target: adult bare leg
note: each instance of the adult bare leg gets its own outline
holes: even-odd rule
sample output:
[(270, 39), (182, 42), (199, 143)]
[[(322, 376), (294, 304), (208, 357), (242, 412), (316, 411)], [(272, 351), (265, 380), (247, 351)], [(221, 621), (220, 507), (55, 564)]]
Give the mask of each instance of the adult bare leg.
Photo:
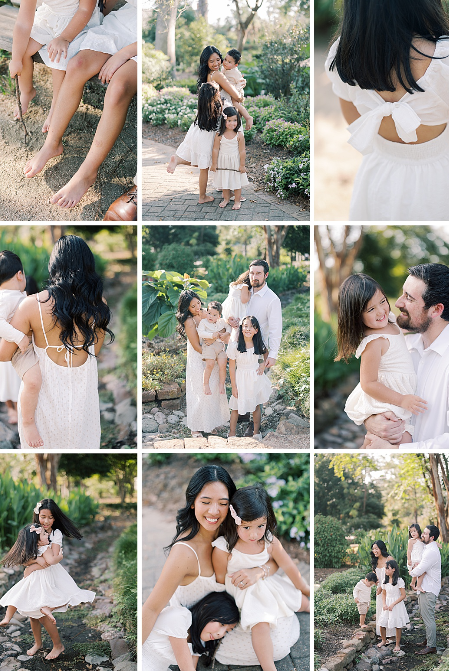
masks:
[(79, 202), (90, 186), (94, 184), (100, 166), (114, 145), (124, 125), (130, 103), (137, 90), (137, 63), (133, 60), (129, 60), (116, 71), (112, 77), (105, 95), (103, 111), (90, 149), (85, 159), (79, 169), (67, 184), (63, 187), (50, 199), (51, 203), (63, 207), (73, 207)]

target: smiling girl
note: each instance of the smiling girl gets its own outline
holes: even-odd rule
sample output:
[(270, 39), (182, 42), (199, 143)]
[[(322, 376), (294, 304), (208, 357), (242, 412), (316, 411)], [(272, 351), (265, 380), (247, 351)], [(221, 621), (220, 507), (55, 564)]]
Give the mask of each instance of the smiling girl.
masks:
[(413, 427), (409, 422), (411, 415), (426, 411), (427, 402), (415, 395), (416, 385), (416, 377), (411, 356), (407, 348), (404, 336), (395, 322), (395, 317), (390, 311), (389, 303), (381, 286), (369, 276), (362, 274), (356, 274), (347, 278), (340, 287), (339, 296), (337, 342), (339, 347), (336, 361), (343, 359), (347, 362), (352, 354), (361, 359), (360, 374), (360, 382), (350, 395), (345, 406), (345, 412), (355, 424), (360, 425), (370, 416), (392, 410), (398, 418), (406, 420), (405, 429), (401, 443), (412, 443)]
[(214, 187), (223, 192), (223, 199), (218, 207), (224, 208), (230, 201), (230, 191), (234, 190), (235, 200), (232, 210), (238, 210), (241, 206), (241, 188), (249, 183), (246, 173), (245, 162), (246, 155), (244, 134), (241, 129), (242, 125), (240, 115), (234, 107), (226, 107), (223, 111), (223, 115), (220, 129), (215, 138), (212, 153), (212, 164), (210, 169), (214, 174)]

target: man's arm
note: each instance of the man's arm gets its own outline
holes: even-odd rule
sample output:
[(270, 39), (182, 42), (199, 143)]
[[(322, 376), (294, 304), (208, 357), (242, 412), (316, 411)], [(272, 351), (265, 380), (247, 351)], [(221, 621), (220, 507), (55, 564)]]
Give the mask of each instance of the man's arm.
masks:
[(268, 334), (269, 332), (268, 344), (269, 348), (267, 368), (274, 364), (278, 356), (282, 335), (282, 311), (280, 299), (277, 297), (271, 301), (267, 309), (267, 316), (269, 329)]
[(434, 552), (425, 552), (419, 564), (415, 568), (410, 570), (409, 574), (414, 577), (418, 577), (424, 573), (429, 571), (436, 562), (436, 557)]
[(414, 449), (414, 450), (418, 448), (422, 450), (439, 447), (449, 448), (449, 433), (445, 433), (433, 438), (422, 441), (410, 443), (406, 443), (399, 445), (400, 449)]

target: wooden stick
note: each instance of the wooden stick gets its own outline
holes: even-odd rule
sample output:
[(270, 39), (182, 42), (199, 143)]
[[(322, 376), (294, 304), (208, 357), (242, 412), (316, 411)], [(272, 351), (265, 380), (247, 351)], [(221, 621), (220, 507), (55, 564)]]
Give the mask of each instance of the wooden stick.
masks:
[(25, 131), (25, 144), (27, 143), (27, 139), (29, 135), (25, 123), (23, 119), (21, 102), (20, 97), (20, 92), (18, 79), (18, 75), (16, 73), (15, 77), (16, 91), (16, 97), (18, 106), (19, 114), (19, 119), (23, 126)]

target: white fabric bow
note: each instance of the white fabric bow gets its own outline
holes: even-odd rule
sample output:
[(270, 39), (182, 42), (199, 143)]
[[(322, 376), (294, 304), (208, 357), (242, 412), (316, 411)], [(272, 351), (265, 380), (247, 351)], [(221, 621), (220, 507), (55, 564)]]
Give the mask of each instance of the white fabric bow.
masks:
[(383, 118), (391, 115), (395, 124), (396, 130), (400, 138), (406, 143), (417, 142), (417, 137), (416, 130), (421, 124), (421, 119), (407, 102), (385, 102), (371, 111), (364, 114), (350, 125), (347, 130), (352, 134), (348, 141), (353, 147), (365, 155), (373, 152), (373, 143), (378, 131)]

